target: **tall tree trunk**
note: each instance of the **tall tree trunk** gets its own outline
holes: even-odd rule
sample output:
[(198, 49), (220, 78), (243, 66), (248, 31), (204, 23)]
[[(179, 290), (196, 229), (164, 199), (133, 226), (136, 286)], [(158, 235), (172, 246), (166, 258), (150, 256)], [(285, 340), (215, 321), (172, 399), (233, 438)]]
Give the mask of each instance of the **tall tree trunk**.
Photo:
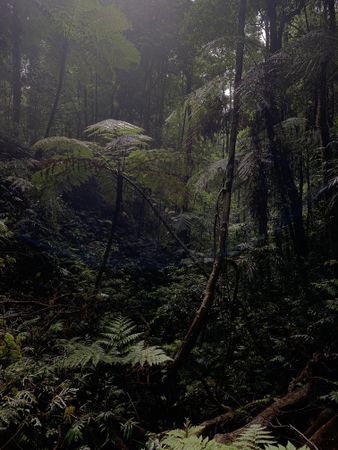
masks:
[(269, 150), (273, 161), (276, 178), (283, 209), (283, 212), (288, 223), (288, 226), (296, 254), (300, 257), (306, 258), (308, 253), (307, 241), (303, 222), (302, 211), (302, 206), (298, 191), (296, 186), (287, 156), (280, 140), (275, 134), (274, 124), (278, 122), (276, 109), (273, 96), (270, 91), (265, 94), (266, 105), (264, 111), (265, 124), (269, 142)]
[(22, 94), (21, 87), (21, 25), (19, 16), (18, 12), (18, 8), (16, 0), (11, 2), (11, 29), (12, 51), (12, 79), (13, 101), (12, 119), (13, 121), (13, 131), (14, 135), (18, 135), (19, 131), (20, 122), (21, 114), (21, 100)]
[(223, 209), (222, 226), (220, 232), (218, 253), (214, 261), (212, 273), (209, 277), (204, 295), (201, 304), (181, 345), (168, 372), (169, 378), (172, 379), (183, 364), (186, 358), (194, 346), (202, 328), (206, 322), (208, 314), (214, 300), (217, 283), (225, 260), (226, 246), (228, 231), (234, 173), (235, 157), (235, 149), (236, 145), (239, 121), (239, 116), (240, 98), (238, 88), (242, 78), (244, 49), (245, 23), (247, 0), (241, 0), (240, 4), (238, 22), (238, 33), (239, 39), (236, 50), (236, 58), (234, 96), (230, 137), (229, 156), (225, 177), (225, 183), (223, 201)]
[[(188, 101), (186, 109), (185, 117), (186, 123), (186, 130), (187, 128), (185, 139), (183, 133), (183, 139), (185, 155), (185, 169), (184, 177), (185, 189), (183, 210), (188, 212), (189, 206), (189, 193), (188, 189), (187, 184), (192, 174), (192, 159), (193, 145), (192, 114), (192, 110), (190, 102)], [(186, 70), (186, 95), (187, 97), (191, 94), (192, 90), (192, 65)]]
[(269, 21), (269, 49), (270, 53), (273, 53), (279, 50), (281, 44), (280, 39), (278, 35), (277, 16), (276, 11), (276, 0), (267, 0), (266, 6), (267, 10), (267, 13)]
[[(320, 131), (321, 138), (321, 142), (323, 149), (322, 154), (323, 176), (323, 181), (325, 185), (329, 180), (328, 174), (330, 161), (332, 157), (328, 144), (330, 141), (330, 137), (328, 105), (328, 65), (333, 55), (333, 51), (330, 51), (325, 59), (321, 62), (318, 89), (318, 102), (317, 121), (317, 125)], [(324, 0), (325, 23), (328, 31), (335, 35), (336, 29), (336, 17), (334, 0)]]
[(122, 207), (123, 195), (123, 177), (120, 168), (117, 174), (117, 184), (115, 206), (114, 215), (112, 219), (112, 222), (109, 236), (105, 251), (103, 258), (96, 280), (94, 293), (98, 292), (101, 286), (101, 281), (107, 265), (111, 251), (112, 246), (117, 226), (119, 222)]
[(62, 50), (58, 80), (57, 90), (56, 91), (53, 105), (48, 122), (45, 134), (45, 138), (50, 135), (50, 131), (53, 125), (58, 106), (63, 86), (64, 82), (67, 58), (69, 50), (69, 43), (68, 39), (64, 39), (63, 45), (62, 46)]
[(83, 87), (83, 106), (84, 122), (86, 128), (89, 124), (88, 115), (88, 96), (87, 87), (86, 83)]
[[(269, 150), (273, 161), (279, 193), (282, 204), (282, 212), (285, 217), (296, 254), (301, 257), (306, 258), (308, 253), (307, 242), (303, 221), (301, 200), (297, 189), (288, 158), (281, 142), (275, 132), (274, 126), (280, 122), (280, 115), (276, 106), (275, 96), (267, 81), (264, 96), (264, 103), (263, 110), (265, 122), (269, 143)], [(266, 9), (269, 21), (270, 29), (270, 45), (269, 50), (270, 54), (277, 52), (281, 47), (281, 36), (279, 36), (278, 31), (276, 8), (276, 0), (266, 0)]]
[(258, 232), (264, 243), (268, 236), (268, 187), (266, 173), (262, 163), (262, 146), (259, 137), (259, 133), (261, 128), (260, 123), (262, 118), (260, 113), (256, 113), (256, 116), (252, 125), (251, 132), (252, 143), (253, 143), (254, 156), (257, 162), (257, 166), (258, 170), (255, 171), (255, 182), (254, 180), (255, 188), (253, 195), (253, 203), (251, 206), (252, 213), (258, 224)]
[(98, 97), (98, 74), (96, 70), (95, 75), (95, 114), (95, 123), (98, 122), (98, 113), (99, 115), (98, 106), (99, 102)]

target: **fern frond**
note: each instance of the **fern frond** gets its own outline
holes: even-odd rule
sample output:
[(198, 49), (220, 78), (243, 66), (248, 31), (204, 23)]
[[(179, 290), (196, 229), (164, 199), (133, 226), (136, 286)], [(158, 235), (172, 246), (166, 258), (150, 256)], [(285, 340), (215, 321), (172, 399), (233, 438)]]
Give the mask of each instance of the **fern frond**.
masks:
[(113, 139), (107, 144), (106, 148), (110, 150), (119, 150), (130, 151), (139, 148), (143, 148), (147, 147), (152, 140), (150, 137), (143, 134), (138, 134), (136, 135), (124, 135), (117, 137)]
[(199, 191), (207, 189), (208, 185), (216, 180), (216, 179), (224, 174), (227, 166), (227, 159), (220, 159), (213, 162), (208, 166), (201, 171), (197, 176), (192, 177), (189, 183), (194, 186), (195, 190)]
[(111, 356), (105, 352), (98, 342), (94, 342), (91, 344), (87, 345), (81, 342), (76, 342), (75, 339), (64, 345), (66, 352), (66, 356), (59, 362), (59, 367), (72, 369), (90, 367), (90, 366), (95, 367), (100, 363), (112, 364), (112, 360)]
[(185, 212), (183, 212), (178, 215), (176, 215), (172, 217), (173, 227), (178, 233), (185, 231), (190, 231), (191, 227), (194, 222), (199, 222), (199, 218), (196, 214)]
[[(286, 446), (280, 444), (272, 445), (268, 445), (264, 447), (264, 450), (297, 450), (297, 449), (292, 443), (288, 442)], [(309, 447), (305, 446), (300, 447), (302, 448), (298, 448), (298, 450), (310, 450)]]
[(90, 158), (66, 158), (54, 161), (53, 161), (44, 168), (34, 174), (32, 178), (33, 183), (39, 188), (43, 190), (48, 190), (59, 194), (70, 191), (75, 187), (79, 186), (87, 181), (92, 177), (97, 174), (99, 170), (102, 170), (102, 164), (97, 164), (97, 160)]
[(121, 316), (116, 318), (105, 324), (104, 330), (105, 331), (101, 334), (102, 338), (99, 342), (110, 348), (115, 348), (121, 350), (126, 350), (126, 347), (137, 340), (141, 335), (141, 333), (135, 333), (136, 325), (129, 319)]
[(93, 156), (93, 151), (95, 147), (95, 144), (65, 137), (61, 136), (55, 136), (42, 139), (35, 143), (32, 148), (36, 151), (36, 157), (39, 159), (48, 159), (54, 157), (66, 156), (79, 157), (89, 157)]
[(269, 431), (263, 426), (259, 424), (253, 424), (245, 430), (243, 432), (236, 440), (234, 444), (238, 449), (243, 450), (257, 450), (263, 445), (270, 445), (275, 444), (275, 440), (272, 435), (270, 431)]
[(88, 424), (91, 419), (91, 415), (84, 415), (78, 419), (73, 423), (71, 427), (66, 434), (65, 439), (66, 443), (69, 445), (80, 442), (82, 440), (84, 431)]
[(134, 366), (139, 365), (142, 367), (146, 365), (150, 366), (162, 364), (172, 360), (169, 356), (166, 355), (164, 351), (160, 348), (156, 346), (152, 346), (146, 347), (144, 341), (141, 341), (134, 345), (130, 348), (128, 353), (124, 359), (125, 363), (129, 363)]
[(94, 139), (107, 143), (121, 136), (130, 135), (138, 135), (142, 133), (143, 129), (137, 126), (124, 121), (117, 120), (113, 119), (109, 119), (99, 122), (88, 127), (85, 131), (88, 137)]

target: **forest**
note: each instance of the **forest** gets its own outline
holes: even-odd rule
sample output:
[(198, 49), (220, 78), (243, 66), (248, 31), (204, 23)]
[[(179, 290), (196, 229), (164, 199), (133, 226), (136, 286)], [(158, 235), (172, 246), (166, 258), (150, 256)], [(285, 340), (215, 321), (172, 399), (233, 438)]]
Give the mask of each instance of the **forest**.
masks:
[(0, 450), (338, 450), (338, 41), (336, 0), (0, 0)]

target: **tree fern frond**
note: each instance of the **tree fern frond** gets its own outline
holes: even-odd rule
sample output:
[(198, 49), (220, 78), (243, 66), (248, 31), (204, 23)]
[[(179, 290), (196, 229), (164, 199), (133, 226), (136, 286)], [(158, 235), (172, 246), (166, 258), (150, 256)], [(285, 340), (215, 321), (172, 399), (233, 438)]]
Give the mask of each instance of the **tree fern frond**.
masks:
[(143, 129), (135, 125), (131, 124), (127, 122), (114, 119), (108, 119), (89, 126), (85, 131), (88, 137), (94, 139), (107, 143), (121, 136), (128, 135), (138, 135), (142, 133)]
[(68, 156), (77, 157), (89, 157), (93, 156), (93, 149), (95, 148), (95, 144), (65, 137), (61, 136), (55, 136), (42, 139), (35, 143), (32, 148), (36, 151), (36, 157), (39, 159), (48, 159), (52, 157)]
[(87, 181), (101, 169), (103, 165), (94, 159), (90, 158), (65, 158), (59, 160), (53, 161), (44, 168), (34, 174), (32, 178), (33, 183), (40, 189), (53, 191), (57, 194), (70, 191), (75, 187), (79, 186)]
[(195, 214), (186, 212), (183, 212), (178, 215), (176, 215), (172, 217), (173, 227), (178, 233), (186, 231), (189, 231), (191, 228), (193, 223), (196, 222), (200, 221), (199, 217)]
[(107, 144), (106, 148), (110, 150), (125, 150), (130, 151), (138, 148), (142, 148), (147, 147), (152, 140), (150, 137), (143, 134), (138, 134), (136, 135), (124, 135), (117, 137), (113, 139)]
[(189, 184), (193, 185), (195, 189), (199, 191), (207, 189), (209, 183), (214, 182), (216, 178), (224, 174), (227, 166), (227, 159), (220, 159), (213, 162), (201, 172), (197, 176), (193, 176), (190, 181)]

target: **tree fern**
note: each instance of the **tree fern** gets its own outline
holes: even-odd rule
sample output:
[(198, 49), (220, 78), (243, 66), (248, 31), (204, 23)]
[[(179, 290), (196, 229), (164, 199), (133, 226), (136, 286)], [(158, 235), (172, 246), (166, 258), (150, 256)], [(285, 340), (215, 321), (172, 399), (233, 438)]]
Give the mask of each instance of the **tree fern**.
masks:
[(147, 147), (149, 143), (150, 143), (152, 139), (150, 137), (143, 134), (138, 134), (136, 135), (124, 135), (114, 138), (107, 144), (106, 148), (111, 150), (115, 150), (130, 151), (138, 148)]
[(209, 184), (219, 180), (223, 175), (224, 177), (225, 170), (227, 166), (227, 159), (219, 159), (211, 163), (199, 173), (191, 178), (189, 184), (194, 186), (194, 189), (198, 191), (202, 190), (206, 190)]
[(121, 136), (130, 135), (138, 135), (142, 133), (143, 129), (135, 125), (131, 124), (127, 122), (114, 119), (109, 119), (99, 122), (87, 127), (86, 132), (87, 136), (92, 139), (95, 139), (106, 144), (117, 138)]
[(71, 158), (67, 157), (50, 163), (44, 168), (35, 173), (32, 178), (33, 183), (42, 191), (46, 191), (53, 192), (58, 195), (70, 191), (74, 188), (81, 185), (86, 182), (100, 171), (107, 172), (99, 162), (91, 158)]
[(42, 139), (35, 143), (32, 148), (36, 151), (36, 156), (40, 159), (47, 159), (53, 157), (71, 156), (76, 157), (89, 157), (93, 156), (93, 149), (95, 148), (95, 144), (65, 137), (61, 136), (55, 136)]

